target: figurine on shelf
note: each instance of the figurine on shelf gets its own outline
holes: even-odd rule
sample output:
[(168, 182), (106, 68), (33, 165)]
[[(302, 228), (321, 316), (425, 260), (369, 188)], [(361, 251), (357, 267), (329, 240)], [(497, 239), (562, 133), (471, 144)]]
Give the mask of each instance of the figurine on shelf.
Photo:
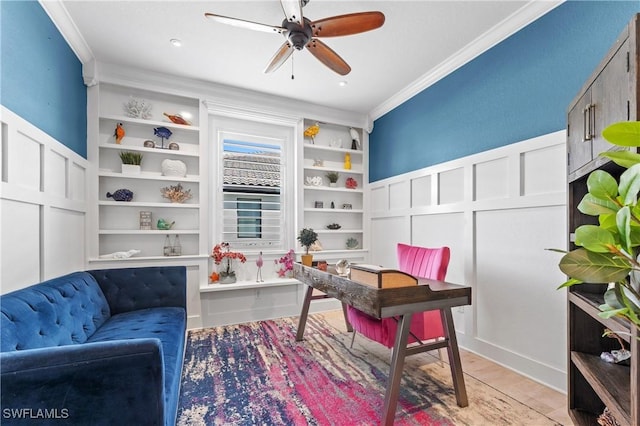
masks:
[(349, 153), (345, 153), (344, 162), (344, 169), (349, 170), (351, 169), (351, 157)]
[(357, 130), (353, 128), (350, 128), (349, 130), (352, 140), (351, 150), (358, 150), (360, 147), (360, 139), (359, 134)]
[(121, 144), (122, 141), (125, 135), (125, 130), (122, 123), (117, 123), (114, 133), (115, 140), (116, 144)]
[(319, 132), (320, 128), (318, 123), (317, 122), (313, 125), (308, 127), (304, 132), (304, 136), (307, 137), (311, 138), (312, 144), (316, 143), (315, 142), (315, 137)]
[(142, 251), (135, 249), (131, 249), (133, 250), (116, 252), (104, 255), (102, 255), (98, 256), (102, 259), (124, 259), (129, 258), (134, 255), (138, 254)]
[(175, 221), (169, 222), (164, 219), (160, 218), (157, 222), (157, 229), (160, 230), (170, 230), (175, 223)]
[(127, 189), (118, 189), (112, 193), (107, 191), (106, 196), (108, 198), (113, 198), (115, 202), (116, 201), (127, 202), (131, 201), (133, 197), (133, 192)]
[(263, 264), (264, 264), (262, 255), (262, 251), (261, 251), (258, 256), (257, 261), (256, 259), (257, 273), (256, 282), (264, 282), (263, 278), (262, 277), (262, 268)]
[(172, 133), (168, 128), (164, 127), (157, 127), (159, 128), (154, 128), (154, 135), (155, 135), (161, 138), (162, 143), (161, 148), (164, 149), (164, 141), (165, 139), (169, 139), (172, 134)]
[(181, 115), (177, 114), (169, 114), (165, 112), (166, 113), (163, 113), (171, 122), (175, 124), (186, 125), (191, 125), (191, 123), (183, 118)]
[(346, 188), (351, 189), (356, 189), (358, 185), (357, 181), (354, 179), (350, 177), (346, 179), (345, 184)]

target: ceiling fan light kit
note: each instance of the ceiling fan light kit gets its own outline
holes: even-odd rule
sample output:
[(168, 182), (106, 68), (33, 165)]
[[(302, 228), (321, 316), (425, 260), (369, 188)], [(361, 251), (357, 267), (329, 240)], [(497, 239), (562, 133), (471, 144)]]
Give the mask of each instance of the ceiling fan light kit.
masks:
[(264, 72), (270, 73), (276, 70), (290, 57), (294, 50), (301, 50), (305, 48), (322, 63), (335, 72), (341, 75), (346, 75), (351, 71), (351, 67), (334, 51), (318, 38), (321, 37), (336, 37), (357, 34), (379, 28), (384, 24), (385, 18), (383, 13), (376, 11), (353, 13), (326, 18), (316, 21), (311, 21), (302, 15), (302, 7), (307, 4), (309, 0), (280, 0), (285, 17), (280, 27), (273, 26), (205, 12), (205, 17), (216, 22), (257, 31), (283, 34), (286, 39), (270, 60)]

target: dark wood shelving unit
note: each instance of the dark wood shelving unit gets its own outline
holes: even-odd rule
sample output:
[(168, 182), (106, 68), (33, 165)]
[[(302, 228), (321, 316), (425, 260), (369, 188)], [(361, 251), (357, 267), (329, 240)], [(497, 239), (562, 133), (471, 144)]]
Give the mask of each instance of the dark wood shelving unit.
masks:
[[(568, 407), (570, 417), (575, 425), (598, 425), (597, 419), (607, 407), (620, 425), (640, 426), (640, 395), (637, 388), (640, 384), (639, 351), (638, 329), (623, 318), (602, 318), (599, 314), (607, 286), (602, 284), (582, 284), (569, 288), (568, 295)], [(569, 107), (567, 133), (568, 165), (568, 249), (576, 249), (573, 242), (576, 228), (582, 225), (598, 223), (597, 217), (584, 215), (577, 210), (577, 206), (587, 192), (587, 178), (593, 170), (604, 170), (618, 178), (624, 169), (598, 155), (605, 150), (620, 149), (602, 140), (601, 133), (604, 127), (618, 121), (638, 121), (640, 117), (640, 85), (638, 81), (638, 70), (640, 66), (638, 43), (640, 39), (640, 13), (631, 20)], [(621, 349), (617, 338), (603, 337), (604, 329), (610, 329), (618, 334), (632, 354), (630, 366), (607, 363), (600, 358), (601, 352)]]

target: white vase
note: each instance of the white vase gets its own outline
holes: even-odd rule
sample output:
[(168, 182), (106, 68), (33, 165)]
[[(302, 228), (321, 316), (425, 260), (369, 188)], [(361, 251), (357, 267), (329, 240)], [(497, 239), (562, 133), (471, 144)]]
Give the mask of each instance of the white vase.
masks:
[(141, 172), (141, 167), (140, 165), (122, 164), (122, 174), (131, 174), (129, 175), (136, 174), (140, 174)]
[(164, 159), (161, 164), (162, 172), (163, 176), (168, 176), (185, 177), (187, 172), (187, 167), (185, 163), (179, 160)]

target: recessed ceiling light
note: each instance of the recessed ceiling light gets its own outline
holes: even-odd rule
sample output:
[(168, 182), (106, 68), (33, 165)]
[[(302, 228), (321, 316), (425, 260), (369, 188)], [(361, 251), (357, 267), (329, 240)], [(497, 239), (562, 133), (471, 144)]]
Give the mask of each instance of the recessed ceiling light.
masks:
[(347, 86), (348, 82), (346, 81), (341, 81), (337, 84), (339, 84), (339, 86), (343, 87)]
[(180, 39), (174, 38), (170, 40), (170, 43), (175, 47), (181, 47), (182, 45), (182, 41)]

